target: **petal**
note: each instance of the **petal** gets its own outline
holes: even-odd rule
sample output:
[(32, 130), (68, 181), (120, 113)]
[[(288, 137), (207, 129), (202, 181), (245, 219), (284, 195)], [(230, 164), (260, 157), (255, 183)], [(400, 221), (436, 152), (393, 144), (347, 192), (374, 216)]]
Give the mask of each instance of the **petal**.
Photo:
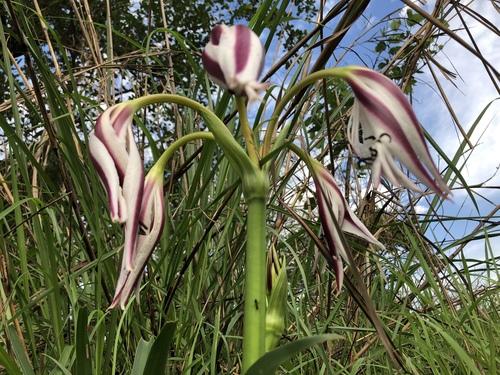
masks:
[(127, 207), (126, 202), (122, 194), (122, 190), (120, 184), (120, 179), (113, 159), (109, 153), (107, 148), (95, 134), (95, 132), (92, 132), (89, 137), (89, 153), (93, 164), (107, 193), (110, 207), (111, 218), (115, 222), (124, 223), (127, 219)]
[(369, 231), (366, 227), (359, 219), (351, 210), (350, 208), (346, 206), (346, 214), (343, 222), (341, 228), (344, 231), (355, 235), (366, 240), (367, 241), (381, 248), (385, 248), (385, 246), (376, 239)]
[(333, 222), (334, 216), (335, 207), (329, 206), (327, 200), (326, 202), (323, 195), (318, 188), (317, 192), (318, 208), (321, 222), (327, 244), (333, 259), (333, 269), (336, 277), (338, 289), (341, 289), (343, 282), (343, 267), (342, 258), (348, 261), (346, 250), (343, 245), (343, 242), (340, 238), (341, 234), (337, 231), (337, 225)]
[[(363, 127), (363, 137), (370, 135), (378, 139), (384, 134), (390, 137), (391, 141), (387, 146), (392, 154), (413, 174), (425, 185), (443, 197), (447, 194), (449, 190), (433, 162), (426, 144), (421, 127), (410, 104), (398, 86), (388, 78), (379, 73), (367, 68), (350, 67), (344, 78), (349, 82), (356, 96), (355, 103), (358, 102), (356, 112), (358, 117), (352, 120), (349, 130), (349, 139), (353, 145), (355, 152), (359, 154), (359, 142), (355, 138), (358, 134), (358, 129), (353, 128), (354, 120)], [(393, 172), (390, 180), (395, 180), (395, 174), (402, 176), (392, 168), (383, 168), (383, 172)], [(408, 178), (403, 177), (404, 186), (412, 185), (416, 187)], [(374, 178), (375, 184), (378, 178)]]
[(134, 140), (131, 127), (128, 128), (128, 140), (127, 149), (129, 150), (128, 163), (123, 185), (123, 195), (127, 203), (128, 213), (128, 218), (125, 224), (125, 239), (123, 260), (130, 271), (133, 267), (133, 260), (135, 255), (135, 251), (139, 226), (139, 220), (144, 184), (144, 175), (143, 162)]
[[(127, 132), (123, 131), (123, 129), (127, 130), (132, 125), (133, 113), (130, 106), (116, 105), (106, 110), (98, 117), (94, 131), (95, 136), (104, 144), (114, 162), (121, 181), (123, 180), (126, 171), (128, 160), (128, 154), (126, 146), (127, 142)], [(121, 121), (116, 124), (112, 122), (113, 119)], [(119, 133), (115, 132), (118, 128)]]
[(127, 268), (126, 264), (122, 262), (122, 267), (114, 298), (110, 308), (115, 307), (118, 303), (123, 310), (132, 293), (135, 289), (136, 298), (139, 298), (140, 285), (145, 268), (160, 237), (164, 226), (164, 212), (165, 210), (163, 192), (163, 183), (162, 179), (155, 176), (151, 177), (149, 173), (146, 178), (141, 208), (140, 219), (143, 226), (143, 230), (138, 236), (135, 254), (133, 260), (133, 265), (131, 269)]
[(204, 50), (202, 54), (202, 62), (205, 69), (209, 75), (212, 80), (218, 85), (224, 89), (229, 90), (228, 84), (226, 83), (224, 73), (223, 73), (219, 64), (215, 59), (211, 57), (210, 46), (207, 46)]

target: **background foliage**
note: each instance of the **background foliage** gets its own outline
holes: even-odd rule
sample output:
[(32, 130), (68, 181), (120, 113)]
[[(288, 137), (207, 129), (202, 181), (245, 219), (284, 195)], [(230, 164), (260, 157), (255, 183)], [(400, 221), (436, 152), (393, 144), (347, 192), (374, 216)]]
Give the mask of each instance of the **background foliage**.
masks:
[[(366, 22), (368, 0), (341, 0), (332, 7), (313, 1), (205, 1), (201, 2), (127, 1), (0, 1), (1, 26), (0, 139), (0, 262), (1, 282), (0, 363), (3, 374), (118, 374), (141, 373), (141, 360), (150, 352), (166, 360), (165, 371), (170, 374), (238, 373), (241, 351), (245, 207), (236, 175), (214, 143), (191, 144), (175, 157), (166, 172), (165, 193), (168, 198), (166, 228), (145, 276), (140, 304), (130, 301), (125, 312), (108, 309), (117, 276), (123, 230), (110, 222), (104, 192), (89, 162), (86, 140), (99, 111), (115, 103), (146, 94), (166, 92), (197, 98), (215, 111), (240, 140), (241, 136), (230, 95), (218, 91), (208, 80), (200, 65), (200, 52), (212, 27), (219, 22), (247, 22), (260, 36), (268, 51), (265, 75), (276, 85), (265, 105), (251, 107), (255, 124), (265, 123), (266, 115), (286, 90), (304, 74), (328, 66), (362, 63), (387, 73), (412, 97), (422, 69), (436, 69), (453, 80), (453, 56), (449, 67), (442, 66), (434, 58), (457, 32), (448, 28), (450, 18), (471, 13), (468, 5), (438, 0), (428, 15), (417, 10), (392, 11), (377, 24)], [(350, 89), (340, 82), (321, 82), (298, 96), (281, 121), (292, 123), (291, 131), (300, 136), (309, 151), (330, 166), (349, 201), (363, 221), (387, 248), (375, 251), (354, 238), (349, 238), (365, 284), (381, 320), (411, 374), (495, 374), (499, 368), (498, 266), (491, 242), (498, 234), (498, 203), (489, 201), (489, 212), (477, 209), (477, 215), (449, 215), (445, 203), (431, 195), (417, 195), (389, 186), (379, 192), (365, 189), (370, 173), (357, 168), (344, 136), (352, 100)], [(355, 292), (361, 288), (347, 268), (348, 289), (336, 292), (334, 276), (317, 249), (322, 245), (311, 178), (292, 154), (282, 154), (273, 172), (267, 224), (269, 241), (286, 260), (289, 285), (286, 328), (281, 343), (301, 337), (334, 332), (345, 338), (312, 348), (282, 365), (280, 373), (326, 374), (391, 373), (391, 363)], [(173, 105), (149, 107), (136, 116), (137, 138), (148, 166), (180, 135), (205, 128), (197, 114)], [(456, 121), (441, 125), (462, 134), (462, 142), (451, 155), (429, 139), (444, 163), (443, 174), (452, 188), (466, 190), (468, 202), (479, 206), (482, 196), (462, 173), (474, 146), (469, 142), (488, 107), (477, 109), (478, 117), (466, 130)], [(498, 75), (471, 43), (460, 40), (465, 50), (473, 50), (485, 66), (485, 79), (498, 84)], [(465, 257), (466, 245), (482, 243), (485, 256), (478, 260)], [(464, 225), (464, 237), (444, 241), (446, 231)], [(172, 343), (158, 355), (152, 344), (156, 339)], [(498, 29), (485, 18), (477, 17), (497, 37)], [(452, 118), (455, 109), (447, 105)]]

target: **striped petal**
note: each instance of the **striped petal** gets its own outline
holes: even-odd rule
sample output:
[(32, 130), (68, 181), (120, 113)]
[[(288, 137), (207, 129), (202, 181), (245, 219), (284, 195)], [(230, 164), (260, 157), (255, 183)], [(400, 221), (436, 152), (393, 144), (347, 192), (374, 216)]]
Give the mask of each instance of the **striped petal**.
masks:
[(371, 166), (375, 188), (379, 185), (382, 174), (394, 185), (401, 185), (418, 192), (422, 192), (398, 167), (394, 159), (395, 158), (426, 186), (442, 197), (447, 197), (449, 190), (432, 160), (424, 138), (423, 132), (410, 104), (401, 89), (385, 76), (371, 69), (359, 67), (346, 67), (342, 75), (351, 86), (355, 95), (355, 102), (351, 119), (348, 130), (349, 141), (360, 158)]
[[(360, 237), (373, 244), (383, 248), (384, 247), (368, 230), (352, 211), (347, 204), (331, 173), (319, 162), (311, 158), (310, 161), (312, 175), (316, 186), (316, 191), (320, 218), (328, 247), (334, 260), (334, 270), (337, 280), (337, 284), (339, 291), (343, 283), (343, 273), (342, 258), (348, 262), (347, 249), (344, 247), (343, 242), (337, 228)], [(337, 226), (334, 221), (337, 221)]]
[(210, 77), (216, 84), (238, 96), (248, 96), (251, 102), (260, 100), (259, 93), (268, 89), (270, 83), (259, 83), (258, 80), (263, 70), (265, 55), (265, 50), (258, 36), (244, 25), (237, 25), (229, 27), (224, 25), (218, 25), (212, 31), (209, 42), (202, 54), (202, 61), (205, 69)]
[(164, 225), (164, 214), (165, 210), (163, 190), (163, 180), (160, 175), (155, 172), (151, 171), (146, 178), (140, 213), (140, 229), (133, 260), (133, 265), (130, 270), (123, 262), (114, 298), (110, 308), (114, 308), (118, 303), (123, 310), (134, 289), (138, 301), (140, 286), (145, 267), (152, 254), (153, 251), (160, 238)]

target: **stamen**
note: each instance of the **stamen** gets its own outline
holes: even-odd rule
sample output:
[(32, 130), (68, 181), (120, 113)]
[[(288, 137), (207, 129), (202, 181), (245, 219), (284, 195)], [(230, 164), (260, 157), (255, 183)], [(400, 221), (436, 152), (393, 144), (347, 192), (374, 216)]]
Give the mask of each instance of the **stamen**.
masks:
[(138, 234), (141, 235), (147, 235), (148, 227), (148, 226), (143, 223), (144, 222), (139, 221), (139, 227)]

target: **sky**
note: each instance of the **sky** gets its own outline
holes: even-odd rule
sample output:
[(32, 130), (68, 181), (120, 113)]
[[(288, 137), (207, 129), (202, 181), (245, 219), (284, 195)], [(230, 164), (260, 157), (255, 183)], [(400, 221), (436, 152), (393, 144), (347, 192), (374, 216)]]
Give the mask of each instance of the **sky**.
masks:
[[(442, 74), (436, 69), (440, 84), (454, 110), (459, 123), (467, 133), (489, 103), (490, 106), (478, 123), (476, 129), (470, 139), (474, 147), (472, 151), (467, 147), (466, 157), (459, 160), (457, 166), (464, 166), (462, 174), (469, 185), (483, 185), (483, 188), (474, 188), (477, 209), (465, 190), (460, 188), (460, 183), (454, 186), (452, 201), (445, 202), (440, 210), (441, 215), (466, 218), (448, 225), (446, 230), (439, 226), (431, 227), (426, 235), (432, 239), (450, 241), (459, 239), (470, 233), (478, 224), (473, 217), (489, 214), (500, 202), (500, 189), (484, 187), (500, 187), (500, 115), (500, 95), (489, 79), (482, 62), (456, 42), (447, 37), (441, 37), (439, 41), (445, 48), (435, 56), (436, 61), (447, 69), (457, 74), (456, 79), (450, 79)], [(418, 83), (414, 92), (412, 104), (419, 120), (425, 129), (445, 152), (448, 157), (453, 158), (463, 138), (439, 93), (436, 85), (429, 69), (424, 69), (422, 74), (417, 75)], [(365, 19), (359, 21), (343, 42), (344, 47), (370, 25), (374, 27), (373, 31), (367, 33), (366, 38), (383, 27), (380, 20), (392, 11), (396, 11), (394, 17), (405, 15), (407, 7), (401, 1), (373, 0), (364, 13)], [(462, 14), (479, 49), (488, 60), (494, 64), (500, 60), (500, 37), (469, 16)], [(492, 25), (500, 25), (500, 14), (489, 0), (477, 0), (465, 2), (474, 10), (490, 21)], [(484, 239), (467, 244), (464, 250), (464, 256), (468, 258), (483, 259), (489, 255), (485, 253)], [(472, 43), (459, 18), (456, 14), (450, 18), (450, 29), (457, 30), (460, 37), (470, 44)], [(495, 256), (500, 256), (500, 238), (492, 238), (491, 247)], [(413, 1), (431, 14), (435, 1), (429, 1), (425, 3)], [(362, 51), (357, 63), (369, 60), (369, 51)], [(441, 168), (446, 164), (439, 159), (435, 150), (431, 150), (435, 161)], [(419, 211), (426, 212), (428, 207), (424, 199)], [(498, 212), (492, 220), (498, 222), (500, 216)], [(327, 6), (333, 6), (336, 2), (328, 1)], [(353, 54), (354, 64), (357, 57)], [(447, 252), (452, 253), (454, 248)]]
[[(452, 39), (445, 43), (443, 51), (436, 56), (436, 60), (446, 68), (457, 73), (457, 79), (448, 80), (444, 75), (440, 75), (440, 83), (449, 101), (456, 112), (456, 116), (462, 127), (468, 131), (488, 104), (492, 103), (479, 122), (470, 139), (474, 149), (467, 153), (468, 159), (461, 158), (457, 166), (465, 164), (462, 173), (469, 185), (481, 185), (491, 187), (500, 187), (500, 173), (497, 173), (500, 165), (500, 119), (499, 114), (500, 106), (499, 93), (489, 79), (482, 62)], [(449, 157), (453, 157), (463, 137), (458, 132), (444, 102), (440, 97), (430, 71), (426, 69), (415, 94), (414, 108), (422, 124), (433, 136)], [(495, 206), (500, 204), (500, 189), (490, 188), (475, 188), (478, 211), (465, 190), (454, 190), (452, 202), (446, 202), (443, 209), (445, 215), (466, 217), (470, 216), (487, 215)], [(487, 29), (469, 16), (463, 16), (481, 52), (492, 63), (500, 61), (500, 37)], [(471, 3), (471, 8), (488, 19), (494, 25), (500, 25), (500, 13), (493, 8), (490, 1), (482, 0)], [(476, 226), (477, 222), (457, 222), (446, 237), (459, 238), (468, 233)], [(484, 240), (470, 243), (465, 249), (464, 256), (474, 258), (485, 258)], [(491, 243), (494, 256), (500, 256), (500, 238), (492, 238)], [(450, 24), (450, 29), (457, 29), (462, 26), (459, 17), (453, 17)], [(466, 31), (458, 31), (459, 36), (471, 43)], [(498, 222), (499, 213), (494, 220)]]

